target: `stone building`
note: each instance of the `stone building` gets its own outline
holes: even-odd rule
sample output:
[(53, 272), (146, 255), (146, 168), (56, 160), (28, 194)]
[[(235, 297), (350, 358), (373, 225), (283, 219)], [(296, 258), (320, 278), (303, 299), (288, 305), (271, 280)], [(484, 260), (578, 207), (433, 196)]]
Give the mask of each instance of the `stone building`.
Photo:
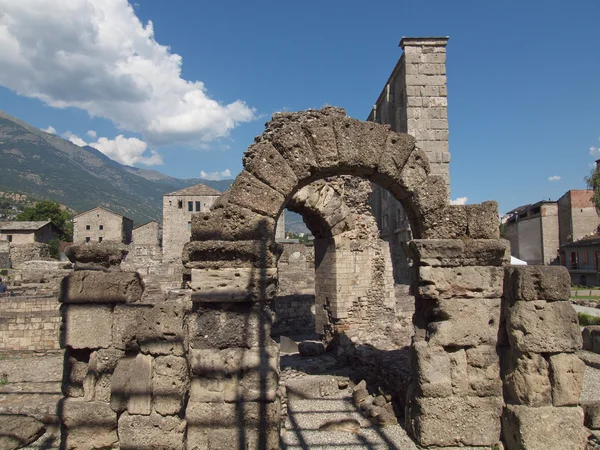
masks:
[(9, 242), (14, 245), (30, 244), (35, 243), (47, 243), (59, 236), (59, 230), (50, 220), (45, 221), (16, 221), (0, 222), (0, 240)]
[(139, 245), (160, 246), (160, 242), (161, 238), (160, 233), (160, 226), (157, 221), (151, 220), (153, 221), (148, 222), (133, 229), (132, 236), (133, 243)]
[(600, 219), (591, 200), (594, 191), (588, 190), (569, 190), (557, 201), (541, 201), (534, 204), (521, 206), (510, 211), (501, 219), (504, 224), (506, 237), (511, 243), (511, 254), (531, 264), (560, 264), (565, 265), (570, 256), (565, 253), (564, 246), (578, 240), (595, 233), (600, 223)]
[(559, 237), (558, 230), (558, 202), (548, 200), (518, 207), (507, 213), (503, 220), (505, 232), (505, 237), (511, 242), (511, 252), (513, 256), (527, 262), (529, 264), (556, 264), (558, 260)]
[(128, 244), (132, 242), (133, 226), (133, 220), (102, 207), (99, 206), (79, 214), (73, 218), (73, 239), (74, 243), (113, 241)]
[(163, 256), (165, 260), (180, 260), (184, 244), (190, 241), (192, 217), (195, 213), (209, 211), (212, 205), (222, 193), (203, 184), (199, 184), (180, 190), (163, 195)]
[(596, 233), (565, 245), (561, 247), (561, 254), (562, 264), (566, 266), (571, 276), (572, 283), (577, 285), (588, 286), (593, 286), (600, 285), (600, 281), (598, 277), (600, 246), (600, 234)]
[[(390, 125), (393, 131), (413, 135), (416, 140), (416, 146), (427, 154), (431, 168), (431, 174), (442, 177), (449, 188), (449, 169), (450, 155), (448, 145), (447, 95), (446, 76), (446, 53), (447, 37), (403, 38), (400, 42), (403, 54), (393, 70), (367, 120)], [(411, 240), (411, 233), (409, 219), (401, 204), (380, 187), (374, 184), (371, 199), (372, 208), (383, 239), (389, 242), (390, 250), (394, 264), (394, 278), (396, 282), (408, 282), (408, 260), (402, 249), (402, 243)]]

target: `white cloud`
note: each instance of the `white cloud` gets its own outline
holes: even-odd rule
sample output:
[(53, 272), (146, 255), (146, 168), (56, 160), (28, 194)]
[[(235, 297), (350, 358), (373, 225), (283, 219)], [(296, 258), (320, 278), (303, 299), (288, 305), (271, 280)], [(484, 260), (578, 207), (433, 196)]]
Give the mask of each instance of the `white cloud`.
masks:
[(557, 181), (561, 180), (561, 176), (555, 175), (554, 176), (550, 176), (548, 179), (548, 181)]
[(589, 151), (590, 155), (596, 159), (600, 159), (600, 148), (592, 146)]
[(207, 173), (203, 171), (200, 172), (200, 178), (207, 180), (219, 180), (231, 178), (231, 173), (229, 169), (225, 169), (225, 170), (220, 172), (218, 171)]
[(247, 122), (255, 119), (255, 111), (240, 100), (224, 105), (207, 96), (203, 82), (186, 80), (181, 77), (182, 58), (154, 40), (153, 24), (149, 21), (144, 27), (127, 0), (0, 0), (0, 47), (3, 51), (0, 84), (22, 95), (39, 99), (51, 106), (60, 108), (75, 107), (86, 110), (91, 116), (102, 116), (112, 121), (120, 128), (141, 133), (152, 146), (159, 145), (187, 144), (195, 146), (225, 136), (241, 122)]
[(465, 205), (468, 199), (467, 197), (460, 197), (454, 200), (450, 200), (450, 204), (453, 205)]
[(44, 129), (40, 129), (43, 131), (50, 134), (56, 134), (56, 129), (50, 125), (46, 128)]
[[(109, 139), (105, 137), (101, 137), (95, 142), (88, 144), (97, 149), (110, 158), (126, 165), (143, 164), (148, 166), (157, 165), (163, 165), (162, 157), (154, 150), (149, 150), (147, 143), (137, 138), (127, 138), (122, 135), (118, 135), (115, 139)], [(144, 156), (145, 152), (149, 151), (149, 156)]]
[(87, 145), (88, 145), (84, 140), (70, 131), (67, 131), (61, 136), (65, 139), (78, 146), (83, 147)]
[(88, 130), (86, 134), (90, 137), (92, 138), (96, 138), (97, 136), (97, 135), (96, 131), (92, 130)]

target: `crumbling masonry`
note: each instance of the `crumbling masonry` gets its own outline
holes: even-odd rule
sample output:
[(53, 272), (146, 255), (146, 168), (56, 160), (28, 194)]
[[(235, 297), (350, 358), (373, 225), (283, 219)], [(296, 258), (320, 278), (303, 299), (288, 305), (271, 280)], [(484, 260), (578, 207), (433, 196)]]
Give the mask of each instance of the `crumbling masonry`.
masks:
[(194, 217), (191, 242), (184, 247), (183, 262), (192, 272), (193, 293), (159, 298), (148, 296), (137, 273), (119, 271), (121, 253), (106, 246), (73, 249), (77, 269), (63, 280), (61, 296), (65, 346), (64, 399), (60, 408), (65, 448), (175, 448), (202, 449), (245, 448), (275, 449), (279, 448), (278, 347), (269, 337), (272, 318), (270, 303), (277, 291), (277, 261), (280, 251), (274, 240), (275, 220), (297, 191), (314, 181), (339, 174), (366, 178), (388, 190), (403, 206), (409, 215), (414, 238), (408, 247), (414, 262), (415, 336), (412, 344), (414, 380), (407, 399), (407, 428), (422, 446), (493, 446), (503, 437), (509, 449), (532, 448), (531, 443), (544, 442), (544, 448), (583, 448), (583, 414), (577, 405), (583, 369), (572, 353), (582, 345), (576, 317), (568, 302), (569, 277), (564, 268), (506, 268), (509, 253), (506, 241), (499, 240), (497, 206), (493, 201), (479, 205), (449, 206), (445, 179), (431, 173), (428, 158), (409, 135), (392, 132), (388, 126), (351, 119), (339, 108), (328, 108), (318, 111), (276, 114), (244, 156), (244, 170), (209, 212)]

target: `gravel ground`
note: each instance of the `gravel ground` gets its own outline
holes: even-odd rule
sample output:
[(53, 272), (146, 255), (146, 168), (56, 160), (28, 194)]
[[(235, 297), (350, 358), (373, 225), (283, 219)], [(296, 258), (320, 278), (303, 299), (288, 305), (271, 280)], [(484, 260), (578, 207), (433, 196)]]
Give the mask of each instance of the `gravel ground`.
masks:
[(593, 368), (587, 365), (585, 373), (582, 392), (580, 397), (581, 401), (600, 401), (600, 370)]

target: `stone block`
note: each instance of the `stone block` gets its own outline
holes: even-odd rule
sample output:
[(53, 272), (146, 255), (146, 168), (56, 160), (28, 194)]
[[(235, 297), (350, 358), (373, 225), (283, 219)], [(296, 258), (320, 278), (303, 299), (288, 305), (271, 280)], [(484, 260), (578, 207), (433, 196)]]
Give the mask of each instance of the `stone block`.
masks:
[(255, 302), (261, 300), (271, 300), (277, 292), (277, 268), (222, 268), (213, 270), (209, 269), (192, 269), (192, 277), (191, 286), (193, 290), (192, 297), (193, 302)]
[(220, 428), (257, 427), (261, 425), (271, 426), (279, 424), (280, 418), (280, 406), (279, 402), (262, 403), (254, 402), (226, 403), (217, 403), (195, 402), (190, 400), (187, 405), (185, 414), (189, 428), (201, 428), (199, 429)]
[(181, 410), (190, 384), (188, 370), (187, 362), (185, 358), (170, 355), (156, 357), (153, 362), (152, 379), (152, 393), (154, 410), (161, 415), (177, 415)]
[(68, 397), (83, 397), (84, 395), (83, 385), (88, 371), (88, 362), (80, 360), (73, 356), (66, 355), (65, 358), (66, 363), (63, 377), (64, 377), (62, 386), (64, 395)]
[(284, 205), (285, 199), (282, 194), (272, 188), (258, 179), (244, 169), (236, 178), (229, 190), (229, 195), (228, 202), (234, 204), (247, 208), (258, 214), (277, 219)]
[(154, 449), (185, 450), (185, 442), (186, 421), (176, 416), (162, 416), (154, 412), (147, 416), (132, 415), (124, 411), (119, 418), (118, 425), (118, 429), (120, 449), (125, 450)]
[(424, 266), (418, 268), (419, 278), (418, 295), (431, 299), (468, 298), (500, 298), (502, 294), (502, 288), (504, 272), (503, 268), (499, 267), (475, 267), (471, 266), (463, 267), (436, 267)]
[(502, 381), (500, 375), (500, 369), (499, 356), (495, 346), (489, 345), (483, 345), (466, 349), (467, 371), (467, 377), (470, 395), (483, 396), (481, 397), (495, 396), (497, 397), (502, 396)]
[(505, 315), (509, 340), (512, 347), (522, 353), (541, 353), (574, 352), (581, 348), (582, 340), (576, 313), (569, 302), (548, 302), (537, 300), (525, 302), (520, 301), (511, 306), (507, 306)]
[[(415, 148), (415, 138), (407, 134), (402, 134), (390, 132), (387, 136), (384, 149), (381, 154), (378, 164), (377, 172), (373, 175), (373, 180), (386, 189), (390, 189), (394, 186), (402, 186), (401, 172)], [(408, 197), (408, 192), (393, 192), (401, 198)]]
[(590, 352), (600, 353), (600, 326), (585, 326), (582, 331), (583, 350), (592, 351)]
[(334, 129), (333, 119), (330, 116), (321, 120), (313, 120), (302, 123), (302, 127), (312, 148), (317, 165), (323, 170), (332, 167), (337, 167), (339, 164), (339, 160), (336, 135)]
[(358, 120), (347, 117), (337, 117), (333, 119), (333, 125), (338, 149), (339, 165), (343, 167), (352, 168), (358, 171), (357, 175), (374, 173), (377, 168), (389, 134), (389, 127), (372, 122), (362, 122)]
[(581, 407), (583, 408), (584, 412), (584, 423), (587, 428), (594, 430), (600, 430), (600, 401), (586, 401), (581, 403)]
[(204, 377), (216, 379), (240, 374), (242, 372), (256, 370), (263, 368), (270, 370), (278, 370), (278, 358), (277, 345), (270, 345), (266, 347), (254, 347), (249, 349), (243, 348), (232, 348), (220, 350), (212, 349), (190, 349), (190, 368), (193, 374)]
[(217, 240), (227, 241), (246, 240), (265, 240), (272, 239), (275, 234), (276, 222), (274, 218), (259, 214), (247, 208), (235, 204), (227, 203), (222, 197), (228, 198), (229, 194), (226, 192), (219, 198), (223, 203), (213, 205), (213, 209), (209, 212), (205, 213), (197, 213), (192, 216), (192, 241)]
[(508, 351), (503, 362), (503, 374), (505, 399), (507, 403), (536, 407), (543, 406), (550, 406), (552, 403), (552, 392), (549, 373), (549, 367), (548, 363), (544, 357), (536, 353), (525, 354)]
[(127, 246), (121, 243), (113, 242), (91, 243), (92, 242), (81, 245), (71, 245), (65, 248), (65, 254), (70, 261), (75, 264), (75, 270), (99, 270), (114, 269), (118, 270), (121, 263), (128, 253)]
[(2, 414), (0, 417), (0, 448), (7, 450), (14, 450), (25, 447), (37, 440), (46, 430), (43, 423), (33, 418), (26, 415), (14, 414)]
[(549, 357), (550, 367), (550, 378), (552, 385), (552, 398), (554, 406), (575, 406), (578, 404), (581, 392), (586, 365), (574, 354), (561, 353)]
[(118, 442), (117, 431), (117, 415), (110, 407), (108, 403), (93, 401), (95, 402), (86, 402), (81, 399), (73, 399), (67, 398), (62, 400), (62, 408), (59, 408), (61, 421), (64, 428), (64, 434), (63, 445), (65, 449), (100, 449), (111, 448)]
[(432, 346), (424, 341), (414, 343), (413, 348), (415, 353), (416, 371), (418, 375), (418, 387), (420, 392), (423, 397), (447, 397), (452, 395), (452, 383), (449, 354), (440, 346)]
[(176, 300), (155, 305), (116, 305), (114, 313), (114, 322), (113, 331), (115, 347), (122, 350), (140, 351), (156, 355), (162, 355), (173, 354), (182, 356), (187, 345), (184, 329), (184, 316), (189, 305), (183, 300)]
[(247, 348), (271, 345), (270, 332), (272, 317), (270, 310), (264, 304), (254, 303), (198, 303), (194, 314), (189, 315), (187, 324), (189, 336), (190, 346), (195, 349), (212, 349)]
[(292, 123), (288, 122), (283, 124), (273, 135), (269, 137), (273, 145), (285, 160), (289, 166), (294, 172), (298, 180), (302, 181), (308, 178), (314, 173), (318, 171), (318, 165), (316, 161), (314, 153), (304, 131), (299, 123)]
[(451, 446), (473, 446), (490, 447), (498, 442), (500, 438), (503, 401), (502, 397), (448, 397), (444, 398), (413, 398), (408, 407), (407, 424), (421, 446), (427, 447), (432, 446), (446, 447)]
[(498, 205), (496, 201), (486, 201), (480, 204), (465, 205), (467, 220), (468, 236), (474, 239), (500, 239), (499, 226), (499, 222)]
[(182, 259), (183, 264), (188, 268), (193, 269), (219, 269), (224, 268), (231, 269), (235, 269), (239, 268), (248, 269), (254, 268), (256, 274), (260, 273), (260, 270), (266, 267), (277, 267), (277, 260), (281, 253), (281, 247), (277, 245), (273, 245), (269, 246), (267, 241), (261, 241), (257, 240), (249, 241), (228, 241), (210, 240), (208, 241), (192, 241), (184, 245)]
[(152, 393), (152, 357), (148, 355), (138, 354), (137, 355), (125, 357), (119, 360), (115, 369), (112, 379), (111, 390), (110, 407), (117, 412), (121, 412), (126, 410), (131, 414), (137, 414), (148, 415), (151, 413)]
[(537, 450), (550, 450), (581, 449), (585, 448), (586, 436), (583, 425), (583, 410), (578, 407), (564, 407), (558, 408), (550, 406), (538, 407), (533, 407), (517, 405), (507, 405), (503, 415), (503, 434), (508, 449), (515, 448)]
[(266, 141), (262, 141), (254, 144), (249, 147), (245, 153), (243, 159), (244, 168), (251, 174), (277, 191), (287, 198), (293, 191), (298, 184), (298, 180), (295, 174), (286, 161), (270, 142)]
[(112, 272), (90, 271), (87, 270), (83, 271), (75, 271), (62, 279), (59, 297), (59, 301), (63, 303), (133, 303), (140, 300), (144, 291), (144, 284), (139, 274), (135, 272)]
[(449, 299), (437, 301), (433, 310), (433, 321), (427, 326), (427, 339), (431, 345), (469, 347), (485, 344), (496, 345), (500, 315), (500, 299)]
[(63, 305), (61, 309), (63, 317), (63, 327), (64, 345), (76, 349), (82, 349), (86, 348), (93, 349), (110, 347), (112, 343), (112, 332), (113, 318), (112, 307), (107, 305)]
[(570, 295), (571, 279), (568, 270), (562, 266), (511, 266), (505, 268), (504, 294), (503, 297), (512, 302), (521, 300), (524, 301), (543, 300), (548, 301), (569, 301)]
[(189, 427), (187, 431), (187, 450), (237, 450), (241, 448), (251, 450), (279, 450), (279, 429), (274, 425), (267, 428), (248, 427), (216, 428), (203, 429), (195, 427)]
[(420, 266), (443, 267), (474, 266), (504, 266), (510, 261), (510, 245), (508, 241), (496, 239), (425, 239), (423, 240), (413, 240), (408, 243), (408, 249), (412, 257)]

